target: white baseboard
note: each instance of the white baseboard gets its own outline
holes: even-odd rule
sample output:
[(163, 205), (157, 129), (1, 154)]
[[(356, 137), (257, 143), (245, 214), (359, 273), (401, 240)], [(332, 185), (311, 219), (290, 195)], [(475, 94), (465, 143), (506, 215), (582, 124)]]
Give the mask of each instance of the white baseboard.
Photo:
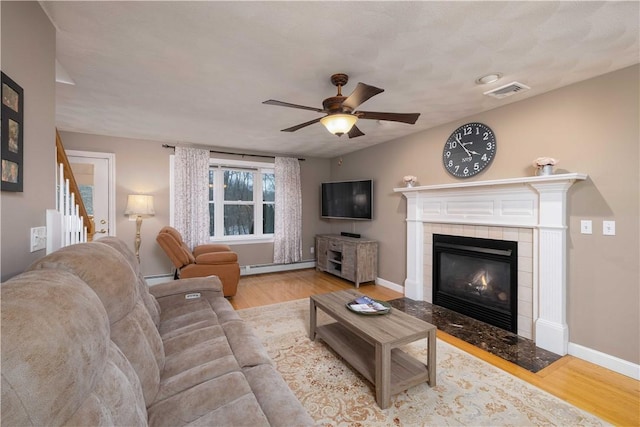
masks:
[(297, 270), (302, 269), (315, 268), (315, 261), (302, 261), (302, 262), (287, 264), (275, 264), (257, 265), (253, 266), (249, 265), (241, 267), (241, 276), (277, 272)]
[(386, 280), (378, 277), (375, 281), (376, 284), (390, 289), (397, 292), (402, 293), (404, 296), (404, 287), (395, 283)]
[(621, 359), (611, 355), (570, 342), (568, 345), (568, 353), (571, 355), (595, 364), (632, 378), (636, 380), (640, 380), (640, 365)]
[(164, 275), (159, 275), (145, 276), (144, 278), (148, 285), (148, 286), (152, 286), (161, 283), (168, 282), (173, 280), (173, 274), (162, 274)]

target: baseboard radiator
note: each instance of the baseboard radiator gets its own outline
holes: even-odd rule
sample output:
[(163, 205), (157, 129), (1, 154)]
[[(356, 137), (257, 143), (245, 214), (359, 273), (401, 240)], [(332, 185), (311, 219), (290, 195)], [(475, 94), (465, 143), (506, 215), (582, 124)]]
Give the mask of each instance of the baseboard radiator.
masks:
[(304, 269), (311, 268), (315, 268), (315, 260), (306, 260), (301, 262), (282, 264), (272, 264), (250, 265), (241, 266), (241, 276), (286, 271)]

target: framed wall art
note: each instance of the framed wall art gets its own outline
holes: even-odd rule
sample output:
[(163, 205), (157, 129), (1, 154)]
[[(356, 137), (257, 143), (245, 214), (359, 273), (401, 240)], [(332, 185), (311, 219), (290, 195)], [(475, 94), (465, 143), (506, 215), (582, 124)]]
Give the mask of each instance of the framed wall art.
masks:
[(24, 113), (24, 98), (23, 89), (3, 72), (1, 74), (1, 91), (2, 101), (1, 108), (2, 118), (0, 123), (1, 147), (0, 151), (1, 163), (1, 191), (23, 192), (23, 143), (24, 125), (23, 121)]

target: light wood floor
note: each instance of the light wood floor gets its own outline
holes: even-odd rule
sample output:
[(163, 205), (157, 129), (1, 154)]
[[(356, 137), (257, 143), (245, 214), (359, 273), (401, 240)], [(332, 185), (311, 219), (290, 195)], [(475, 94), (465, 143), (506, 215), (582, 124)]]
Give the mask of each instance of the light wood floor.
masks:
[[(640, 426), (640, 382), (593, 364), (571, 356), (566, 356), (539, 372), (535, 374), (445, 333), (438, 331), (439, 338), (540, 388), (615, 425), (624, 426)], [(229, 300), (236, 309), (247, 308), (306, 298), (311, 295), (353, 288), (353, 284), (331, 275), (309, 269), (286, 272), (241, 277), (237, 295)], [(360, 285), (361, 292), (377, 299), (388, 300), (404, 296), (385, 287), (371, 284)]]

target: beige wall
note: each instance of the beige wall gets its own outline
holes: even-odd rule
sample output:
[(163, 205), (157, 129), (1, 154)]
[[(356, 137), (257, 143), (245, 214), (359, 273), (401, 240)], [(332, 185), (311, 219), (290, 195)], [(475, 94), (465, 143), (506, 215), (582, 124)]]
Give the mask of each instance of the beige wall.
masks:
[[(406, 247), (405, 229), (406, 203), (401, 195), (393, 193), (392, 188), (401, 186), (402, 176), (409, 174), (416, 175), (422, 185), (449, 183), (459, 181), (446, 173), (441, 160), (444, 143), (453, 130), (466, 122), (479, 121), (492, 128), (497, 138), (497, 155), (489, 169), (469, 180), (484, 180), (533, 175), (532, 160), (540, 156), (550, 156), (559, 159), (558, 171), (588, 173), (588, 181), (575, 184), (568, 193), (568, 319), (571, 342), (636, 363), (640, 363), (640, 239), (639, 94), (640, 66), (635, 66), (473, 116), (417, 134), (343, 156), (341, 167), (337, 158), (331, 160), (331, 179), (374, 178), (374, 221), (354, 224), (354, 229), (367, 237), (380, 240), (379, 277), (401, 285), (405, 279)], [(616, 236), (602, 236), (602, 220), (616, 220)], [(582, 235), (579, 231), (580, 219), (593, 219), (593, 235)], [(339, 232), (350, 225), (333, 222), (332, 229)]]
[(30, 227), (45, 226), (46, 209), (55, 208), (55, 30), (37, 2), (2, 2), (1, 3), (1, 56), (2, 70), (24, 89), (24, 121), (23, 126), (24, 162), (23, 193), (2, 192), (0, 197), (1, 209), (1, 275), (3, 281), (21, 272), (32, 262), (44, 255), (44, 250), (29, 253)]
[[(157, 141), (135, 140), (71, 132), (60, 132), (65, 149), (114, 153), (116, 158), (116, 234), (132, 247), (135, 234), (135, 222), (131, 222), (123, 213), (125, 208), (128, 194), (141, 193), (153, 195), (156, 215), (143, 221), (141, 233), (142, 242), (140, 253), (142, 271), (145, 276), (167, 274), (172, 271), (172, 265), (155, 241), (158, 231), (165, 225), (169, 225), (169, 157), (174, 151), (162, 147), (162, 142)], [(313, 244), (316, 232), (328, 232), (328, 227), (319, 224), (319, 200), (317, 196), (320, 182), (329, 179), (329, 160), (309, 158), (300, 163), (303, 199), (303, 260), (310, 260), (314, 258), (309, 249)], [(269, 264), (273, 262), (273, 243), (241, 244), (232, 245), (232, 249), (238, 253), (241, 266)]]
[(146, 275), (171, 273), (172, 265), (154, 240), (162, 226), (169, 224), (169, 156), (173, 151), (161, 147), (163, 142), (119, 138), (61, 131), (60, 136), (66, 150), (76, 150), (111, 153), (115, 153), (116, 177), (116, 235), (128, 244), (133, 251), (135, 232), (135, 221), (130, 221), (124, 214), (128, 194), (149, 194), (154, 196), (155, 217), (144, 219), (141, 228), (141, 239), (140, 256), (142, 272)]

